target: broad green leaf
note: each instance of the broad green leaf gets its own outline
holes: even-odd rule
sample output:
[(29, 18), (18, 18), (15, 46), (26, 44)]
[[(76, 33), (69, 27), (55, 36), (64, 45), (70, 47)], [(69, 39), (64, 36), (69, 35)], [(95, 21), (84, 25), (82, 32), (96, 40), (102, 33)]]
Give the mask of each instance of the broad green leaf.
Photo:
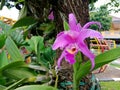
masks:
[(69, 30), (69, 26), (67, 22), (65, 21), (63, 22), (64, 30)]
[(35, 18), (31, 17), (26, 17), (22, 18), (15, 23), (12, 27), (13, 28), (23, 27), (24, 26), (28, 26), (36, 23), (37, 21)]
[[(115, 60), (120, 57), (120, 47), (118, 48), (112, 49), (101, 54), (97, 56), (96, 55), (95, 62), (95, 66), (93, 70), (94, 70), (108, 63), (113, 61), (114, 60)], [(85, 76), (90, 72), (91, 64), (90, 60), (85, 63), (83, 65), (82, 63), (78, 71), (77, 78), (79, 80)]]
[(30, 69), (27, 64), (23, 61), (17, 61), (15, 62), (9, 63), (9, 64), (5, 66), (0, 69), (0, 74), (2, 74), (0, 76), (2, 76), (2, 75), (13, 79), (19, 80), (24, 78), (28, 78), (28, 80), (29, 82), (35, 80), (36, 72), (35, 74), (34, 70)]
[(54, 64), (54, 60), (56, 55), (55, 51), (53, 51), (51, 47), (47, 47), (49, 48), (45, 48), (44, 52), (43, 52), (41, 57), (41, 61), (47, 68), (51, 68), (49, 67), (51, 66)]
[(29, 85), (27, 86), (20, 87), (16, 89), (14, 90), (58, 90), (55, 88), (50, 86), (42, 85)]
[(0, 68), (1, 68), (7, 65), (8, 63), (8, 61), (7, 56), (5, 51), (4, 50), (1, 54), (0, 52)]
[[(13, 30), (11, 29), (11, 26), (1, 21), (0, 21), (0, 26), (2, 28), (2, 31), (5, 35), (8, 36), (10, 33), (13, 32)], [(15, 30), (14, 31), (15, 31)]]
[(35, 65), (30, 64), (29, 67), (30, 68), (34, 70), (39, 70), (40, 71), (47, 72), (48, 70), (45, 66)]
[(21, 79), (18, 81), (9, 86), (3, 89), (6, 90), (11, 90), (12, 88), (12, 90), (17, 87), (17, 86), (21, 84), (27, 80), (28, 79), (25, 78)]
[(30, 45), (26, 46), (25, 46), (28, 51), (31, 52), (35, 52), (34, 46), (34, 42), (30, 39), (31, 40), (27, 40), (27, 43)]
[[(4, 76), (0, 76), (0, 85), (4, 85), (2, 86), (6, 85), (7, 81), (6, 83), (6, 78)], [(1, 89), (0, 88), (0, 90), (1, 90)]]
[(0, 32), (0, 49), (5, 45), (6, 35), (5, 36), (4, 32)]
[(55, 24), (52, 22), (48, 23), (42, 23), (39, 28), (39, 29), (44, 31), (44, 33), (47, 33), (54, 29), (55, 29)]
[(5, 0), (1, 0), (0, 9), (1, 11), (2, 9), (5, 4)]
[(36, 76), (34, 71), (31, 69), (27, 67), (23, 68), (25, 67), (21, 68), (23, 67), (20, 67), (16, 68), (10, 68), (3, 71), (3, 75), (12, 79), (14, 79), (19, 80), (24, 78), (28, 78), (29, 79), (25, 81), (34, 82), (36, 80)]
[(0, 21), (0, 27), (3, 29), (1, 30), (7, 33), (11, 28), (11, 26), (7, 24), (2, 21)]
[(24, 67), (28, 67), (28, 65), (23, 61), (14, 61), (16, 62), (12, 62), (7, 65), (3, 66), (5, 67), (0, 68), (0, 73), (1, 75), (3, 71), (7, 69), (12, 68)]
[(44, 42), (44, 38), (42, 37), (38, 37), (40, 38), (39, 41), (39, 45), (38, 46), (40, 51), (43, 51), (45, 48)]
[[(27, 49), (32, 52), (33, 50), (37, 55), (38, 51), (42, 51), (44, 48), (43, 37), (39, 36), (33, 36), (29, 41), (28, 39), (28, 44), (31, 46), (26, 46)], [(39, 48), (38, 49), (38, 47), (39, 47)]]
[(12, 60), (15, 61), (19, 61), (20, 60), (24, 61), (24, 60), (21, 54), (20, 53), (20, 52), (13, 40), (12, 41), (11, 37), (8, 37), (6, 40), (6, 44), (5, 42), (6, 48), (7, 50), (10, 55)]
[(76, 72), (80, 67), (80, 65), (82, 62), (82, 56), (80, 52), (76, 55), (76, 58), (75, 56), (76, 61), (73, 67), (74, 67), (74, 71)]
[(27, 44), (24, 39), (23, 33), (19, 30), (18, 32), (18, 30), (13, 32), (10, 34), (10, 35), (12, 39), (18, 47), (25, 45), (27, 45)]
[(30, 39), (34, 42), (34, 48), (37, 55), (38, 47), (39, 44), (39, 49), (42, 49), (44, 47), (43, 38), (44, 37), (38, 36), (34, 36)]
[(0, 90), (4, 90), (6, 87), (1, 85), (0, 86)]

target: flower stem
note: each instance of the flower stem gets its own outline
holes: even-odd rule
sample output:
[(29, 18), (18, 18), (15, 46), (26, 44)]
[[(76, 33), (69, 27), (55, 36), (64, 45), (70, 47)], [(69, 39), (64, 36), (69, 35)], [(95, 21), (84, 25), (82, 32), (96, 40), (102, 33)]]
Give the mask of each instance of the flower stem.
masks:
[(73, 76), (73, 90), (79, 90), (79, 80), (76, 79), (77, 69), (74, 63), (73, 68), (74, 71)]
[(78, 77), (78, 73), (80, 73), (79, 70), (82, 60), (82, 56), (81, 53), (78, 53), (77, 57), (76, 55), (76, 61), (74, 65), (73, 66), (73, 71), (74, 69), (73, 76), (73, 90), (80, 90), (79, 87), (80, 78), (79, 80)]
[(74, 74), (73, 77), (73, 90), (79, 90), (79, 81), (76, 80), (76, 76)]
[(56, 75), (55, 86), (55, 88), (57, 88), (58, 80), (58, 75)]

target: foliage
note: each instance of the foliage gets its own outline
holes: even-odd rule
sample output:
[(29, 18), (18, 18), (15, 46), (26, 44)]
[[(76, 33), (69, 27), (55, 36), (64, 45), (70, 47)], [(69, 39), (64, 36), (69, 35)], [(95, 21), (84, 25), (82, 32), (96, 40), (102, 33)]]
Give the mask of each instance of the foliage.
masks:
[(110, 2), (106, 4), (109, 8), (109, 11), (114, 11), (116, 13), (120, 12), (120, 7), (119, 9), (120, 5), (120, 0), (110, 0)]
[[(43, 12), (40, 12), (44, 15), (42, 16), (44, 17), (38, 18), (39, 14), (36, 12), (34, 12), (34, 8), (27, 3), (26, 0), (10, 0), (4, 1), (6, 0), (1, 0), (2, 2), (0, 8), (1, 8), (5, 5), (12, 7), (8, 2), (11, 1), (15, 2), (15, 6), (20, 10), (20, 15), (19, 19), (12, 27), (2, 23), (0, 23), (2, 30), (0, 33), (0, 42), (4, 42), (0, 44), (1, 51), (0, 54), (0, 88), (7, 90), (13, 89), (18, 90), (23, 90), (32, 89), (30, 90), (36, 89), (36, 90), (41, 88), (45, 90), (55, 90), (57, 89), (50, 86), (52, 86), (57, 87), (58, 73), (58, 69), (55, 68), (56, 64), (56, 55), (57, 57), (56, 51), (51, 50), (51, 46), (56, 35), (54, 33), (56, 32), (55, 27), (56, 27), (54, 21), (52, 21), (48, 20), (47, 16), (49, 15), (49, 11), (51, 7), (52, 6), (45, 3), (40, 3), (46, 8), (42, 8)], [(82, 78), (84, 77), (91, 72), (90, 67), (91, 69), (91, 62), (89, 61), (82, 63), (82, 57), (80, 52), (76, 57), (76, 62), (73, 66), (74, 72), (73, 76), (74, 78), (74, 85), (77, 86)], [(120, 57), (120, 48), (116, 48), (105, 52), (95, 57), (95, 67), (93, 70), (98, 68), (105, 64), (110, 62)], [(98, 20), (98, 17), (94, 15), (108, 16), (108, 12), (103, 13), (102, 11), (106, 10), (106, 7), (102, 7), (103, 8), (100, 8), (101, 12), (97, 14), (96, 13), (91, 14), (95, 19), (97, 18)], [(64, 21), (64, 29), (67, 30), (69, 29), (68, 23)], [(34, 15), (33, 17), (26, 17), (27, 15), (29, 16), (31, 10)], [(110, 21), (104, 17), (99, 18), (102, 19), (102, 18), (108, 22)], [(41, 0), (36, 0), (37, 3), (43, 1)], [(90, 0), (90, 4), (93, 1), (97, 1), (95, 0)], [(21, 9), (20, 5), (24, 6)], [(38, 8), (40, 5), (36, 7)], [(25, 8), (28, 7), (30, 8)], [(111, 57), (106, 57), (109, 56)]]
[[(1, 35), (0, 40), (3, 40), (4, 43), (2, 44), (1, 42), (1, 49), (2, 47), (0, 54), (0, 81), (1, 79), (0, 86), (1, 84), (0, 88), (5, 88), (6, 90), (13, 89), (17, 88), (19, 85), (29, 84), (28, 85), (31, 83), (36, 83), (40, 82), (41, 84), (44, 83), (48, 83), (52, 79), (49, 75), (48, 77), (49, 73), (50, 73), (55, 75), (53, 67), (54, 63), (55, 51), (54, 51), (47, 45), (45, 46), (44, 42), (44, 38), (41, 36), (34, 36), (29, 39), (28, 38), (27, 39), (28, 35), (26, 35), (26, 31), (30, 30), (28, 28), (33, 24), (32, 22), (25, 24), (26, 18), (24, 19), (22, 19), (15, 23), (16, 24), (12, 27), (9, 27), (9, 26), (1, 22), (2, 33), (1, 31), (0, 33)], [(45, 87), (48, 88), (53, 88), (51, 87)], [(5, 39), (2, 37), (5, 36)]]
[[(101, 30), (109, 30), (111, 25), (112, 19), (109, 15), (109, 10), (108, 12), (107, 6), (104, 5), (102, 6), (97, 10), (92, 12), (90, 12), (90, 21), (96, 21), (100, 22), (102, 26)], [(97, 28), (97, 26), (95, 25), (90, 28), (98, 29)]]
[(110, 81), (106, 82), (105, 80), (105, 82), (101, 81), (100, 83), (101, 87), (102, 90), (109, 90), (113, 89), (114, 90), (114, 89), (119, 90), (120, 89), (119, 84), (120, 86), (120, 82), (118, 81)]
[(57, 89), (50, 86), (40, 85), (28, 85), (30, 86), (25, 86), (15, 89), (16, 90), (41, 90), (39, 89), (46, 90), (57, 90)]
[[(78, 90), (78, 88), (80, 80), (82, 80), (82, 78), (91, 72), (91, 69), (90, 69), (92, 65), (90, 61), (91, 60), (85, 61), (87, 62), (82, 63), (82, 58), (83, 60), (81, 53), (78, 53), (78, 55), (76, 55), (76, 60), (75, 64), (73, 64), (74, 73), (73, 74), (73, 88), (76, 90)], [(112, 49), (103, 53), (100, 54), (95, 57), (95, 66), (93, 70), (94, 70), (108, 63), (109, 63), (118, 58), (120, 58), (120, 53), (119, 55), (120, 49), (120, 47), (114, 49)], [(68, 26), (67, 25), (67, 24), (64, 23), (64, 25)], [(109, 56), (111, 57), (106, 57)], [(95, 36), (95, 33), (94, 34)]]

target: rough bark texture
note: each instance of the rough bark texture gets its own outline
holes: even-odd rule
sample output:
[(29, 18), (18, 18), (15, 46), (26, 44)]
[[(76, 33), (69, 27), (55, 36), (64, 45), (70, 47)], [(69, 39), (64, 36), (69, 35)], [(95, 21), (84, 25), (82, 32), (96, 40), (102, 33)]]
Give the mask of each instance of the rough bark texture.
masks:
[[(58, 1), (54, 6), (53, 4), (53, 9), (56, 11), (54, 13), (56, 17), (55, 19), (58, 21), (62, 21), (60, 20), (60, 16), (62, 19), (62, 17), (67, 18), (69, 13), (74, 13), (76, 17), (78, 22), (80, 22), (82, 26), (87, 22), (89, 21), (89, 9), (88, 4), (89, 6), (89, 0), (58, 0)], [(58, 24), (60, 24), (59, 22)]]
[(49, 13), (49, 9), (50, 5), (48, 0), (26, 0), (24, 4), (26, 4), (28, 12), (27, 11), (27, 16), (32, 16), (38, 19), (42, 22), (43, 22), (46, 17), (47, 17)]

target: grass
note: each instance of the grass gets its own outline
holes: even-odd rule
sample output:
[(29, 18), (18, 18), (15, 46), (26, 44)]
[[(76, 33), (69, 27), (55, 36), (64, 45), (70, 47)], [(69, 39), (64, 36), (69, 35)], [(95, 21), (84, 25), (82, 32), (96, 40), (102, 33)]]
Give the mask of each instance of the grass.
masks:
[[(101, 90), (120, 90), (120, 81), (108, 81), (104, 82), (100, 82), (101, 88)], [(120, 65), (118, 64), (110, 63), (111, 66), (115, 67), (120, 68)]]
[(106, 82), (100, 82), (101, 88), (101, 90), (120, 90), (120, 82), (116, 81), (108, 81)]

